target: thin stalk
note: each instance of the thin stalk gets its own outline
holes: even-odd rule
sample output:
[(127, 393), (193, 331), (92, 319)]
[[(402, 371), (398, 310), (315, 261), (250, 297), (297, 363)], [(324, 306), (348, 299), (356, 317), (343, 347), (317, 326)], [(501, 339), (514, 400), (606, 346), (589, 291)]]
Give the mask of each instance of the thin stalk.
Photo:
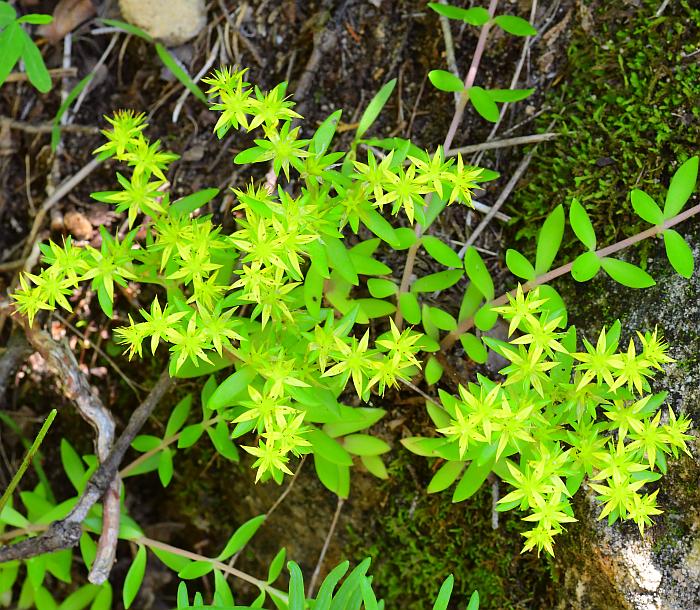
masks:
[(333, 517), (329, 531), (326, 537), (310, 581), (307, 591), (306, 597), (311, 598), (315, 591), (315, 587), (320, 574), (321, 569), (332, 538), (335, 531), (342, 508), (344, 504), (344, 500), (342, 497), (338, 496), (336, 509)]
[[(448, 154), (458, 128), (461, 123), (468, 100), (468, 89), (473, 86), (483, 54), (491, 27), (491, 22), (496, 10), (498, 0), (490, 0), (489, 9), (490, 20), (482, 27), (474, 54), (464, 82), (464, 88), (457, 102), (455, 110), (443, 144), (444, 154)], [(420, 244), (420, 239), (425, 229), (417, 222), (415, 228), (416, 241), (408, 250), (397, 299), (409, 289), (416, 257)], [(395, 319), (396, 326), (401, 330), (403, 323), (403, 315), (398, 307)], [(425, 210), (430, 203), (430, 194), (425, 199)]]
[[(127, 477), (136, 468), (151, 457), (175, 442), (180, 438), (182, 431), (180, 431), (163, 440), (157, 447), (145, 452), (126, 466), (119, 472), (119, 476), (123, 478)], [(205, 430), (223, 420), (223, 417), (220, 415), (202, 422), (203, 430)]]
[[(674, 226), (700, 213), (700, 204), (683, 212), (659, 225), (654, 226), (648, 229), (595, 252), (600, 259), (620, 251), (630, 246), (646, 239), (660, 234), (665, 230)], [(522, 285), (522, 289), (525, 293), (540, 285), (547, 283), (570, 272), (573, 264), (571, 262), (547, 272)], [(474, 318), (470, 317), (460, 322), (457, 328), (449, 333), (441, 342), (441, 349), (445, 351), (453, 346), (462, 334), (474, 327)], [(505, 293), (486, 304), (490, 306), (498, 306), (506, 304), (509, 296), (515, 295), (517, 288)]]
[(263, 581), (254, 577), (243, 571), (230, 567), (226, 564), (217, 560), (158, 541), (144, 536), (133, 539), (134, 543), (143, 545), (152, 549), (158, 549), (189, 559), (196, 561), (201, 561), (209, 563), (219, 570), (232, 575), (251, 584), (283, 601), (286, 605), (288, 602), (288, 595)]
[(11, 497), (39, 448), (51, 425), (57, 414), (57, 410), (54, 408), (50, 412), (31, 446), (25, 455), (20, 466), (10, 482), (10, 483), (0, 499), (0, 513), (2, 513), (5, 505)]

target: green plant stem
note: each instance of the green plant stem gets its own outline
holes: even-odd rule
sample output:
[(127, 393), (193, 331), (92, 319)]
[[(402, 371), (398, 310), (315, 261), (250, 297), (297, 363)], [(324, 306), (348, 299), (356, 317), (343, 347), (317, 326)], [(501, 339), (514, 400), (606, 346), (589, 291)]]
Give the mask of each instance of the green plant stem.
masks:
[[(474, 54), (464, 82), (464, 87), (459, 98), (449, 127), (443, 145), (444, 154), (447, 155), (450, 149), (458, 128), (462, 120), (468, 100), (468, 89), (473, 86), (483, 54), (491, 27), (491, 20), (494, 16), (498, 2), (498, 0), (491, 0), (488, 8), (490, 20), (482, 27)], [(399, 298), (409, 290), (417, 253), (421, 244), (420, 239), (425, 229), (417, 222), (415, 228), (416, 242), (410, 246), (408, 251), (397, 298), (397, 303)], [(395, 323), (400, 330), (403, 325), (403, 317), (400, 308), (396, 308)], [(425, 200), (424, 211), (429, 205), (432, 197), (428, 195)]]
[(134, 543), (143, 545), (152, 549), (159, 549), (188, 559), (210, 563), (217, 569), (241, 579), (251, 584), (281, 600), (286, 604), (288, 603), (288, 598), (287, 594), (271, 586), (265, 582), (235, 568), (230, 567), (226, 564), (217, 560), (189, 551), (143, 536), (133, 539)]
[(20, 466), (10, 482), (10, 483), (0, 499), (0, 514), (11, 497), (22, 478), (34, 456), (38, 450), (51, 425), (57, 414), (55, 407), (48, 415), (34, 441), (24, 457)]
[[(288, 599), (287, 594), (271, 586), (265, 582), (235, 568), (230, 567), (224, 563), (193, 552), (189, 551), (143, 536), (131, 540), (137, 544), (141, 544), (152, 549), (159, 549), (191, 560), (207, 562), (211, 564), (217, 569), (243, 580), (271, 594), (287, 603)], [(39, 533), (47, 530), (50, 524), (35, 524), (24, 528), (7, 531), (0, 535), (0, 541), (11, 540), (17, 537), (31, 533)]]
[[(700, 204), (699, 204), (662, 223), (616, 243), (596, 251), (597, 258), (602, 258), (620, 251), (634, 244), (654, 236), (660, 235), (663, 231), (676, 225), (699, 213), (700, 213)], [(521, 286), (524, 293), (525, 293), (540, 285), (547, 283), (570, 272), (574, 263), (570, 262), (539, 276)], [(453, 346), (462, 334), (474, 327), (474, 317), (469, 317), (460, 322), (457, 328), (449, 333), (441, 342), (440, 346), (443, 351), (447, 350)], [(490, 306), (498, 306), (506, 304), (509, 296), (513, 296), (517, 289), (512, 289), (486, 304)]]
[[(127, 477), (134, 469), (151, 457), (175, 442), (180, 438), (182, 431), (180, 431), (175, 434), (167, 438), (162, 440), (158, 446), (144, 453), (127, 465), (119, 472), (119, 476), (123, 478)], [(202, 422), (203, 430), (215, 425), (221, 421), (223, 421), (223, 417), (220, 415)]]

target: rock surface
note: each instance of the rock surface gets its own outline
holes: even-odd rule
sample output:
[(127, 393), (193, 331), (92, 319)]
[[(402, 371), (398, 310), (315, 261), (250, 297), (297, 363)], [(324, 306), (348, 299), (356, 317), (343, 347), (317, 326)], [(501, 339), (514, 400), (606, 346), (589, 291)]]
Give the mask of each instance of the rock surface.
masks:
[(119, 5), (122, 15), (126, 21), (144, 30), (152, 36), (168, 46), (176, 46), (182, 44), (196, 36), (206, 24), (206, 9), (204, 0), (119, 0)]
[[(689, 444), (693, 458), (684, 456), (678, 460), (669, 459), (669, 473), (660, 480), (659, 505), (664, 511), (642, 539), (634, 523), (608, 525), (606, 520), (598, 521), (599, 507), (590, 495), (578, 501), (575, 511), (580, 521), (570, 527), (558, 546), (556, 559), (561, 573), (560, 609), (593, 610), (692, 610), (700, 608), (700, 445), (697, 439)], [(609, 280), (598, 280), (592, 285), (573, 287), (564, 297), (570, 309), (571, 319), (590, 341), (605, 326), (619, 318), (622, 323), (624, 344), (635, 330), (651, 330), (657, 325), (671, 347), (670, 354), (677, 362), (666, 366), (666, 375), (656, 377), (655, 389), (669, 391), (666, 404), (672, 407), (675, 413), (685, 412), (693, 419), (693, 428), (690, 432), (697, 436), (700, 429), (700, 313), (700, 230), (689, 225), (685, 230), (694, 230), (694, 235), (686, 236), (695, 254), (696, 273), (689, 281), (675, 274), (666, 260), (662, 245), (655, 248), (648, 269), (658, 284), (652, 288), (638, 291), (625, 288)]]

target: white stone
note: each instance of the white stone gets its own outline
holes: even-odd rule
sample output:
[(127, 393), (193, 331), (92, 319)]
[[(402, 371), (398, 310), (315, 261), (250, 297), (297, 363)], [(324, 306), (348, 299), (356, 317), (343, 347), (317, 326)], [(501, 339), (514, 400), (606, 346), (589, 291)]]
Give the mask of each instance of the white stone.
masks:
[(119, 5), (123, 18), (128, 22), (144, 30), (156, 39), (168, 46), (176, 46), (182, 44), (196, 36), (206, 24), (206, 9), (204, 0), (119, 0)]

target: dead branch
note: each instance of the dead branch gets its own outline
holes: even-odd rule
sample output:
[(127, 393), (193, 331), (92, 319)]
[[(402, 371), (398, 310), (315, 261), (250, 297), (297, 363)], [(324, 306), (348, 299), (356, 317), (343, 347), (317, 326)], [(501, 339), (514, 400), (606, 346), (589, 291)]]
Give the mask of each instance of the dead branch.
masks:
[[(107, 452), (98, 469), (93, 473), (76, 505), (66, 518), (52, 523), (42, 535), (0, 548), (0, 562), (25, 559), (42, 554), (72, 547), (78, 543), (82, 532), (82, 524), (92, 506), (105, 495), (103, 534), (98, 547), (103, 554), (96, 559), (90, 578), (94, 582), (104, 581), (111, 568), (118, 529), (119, 514), (113, 509), (116, 502), (118, 512), (119, 490), (117, 476), (119, 466), (133, 439), (143, 426), (161, 399), (173, 383), (166, 368), (147, 397), (132, 414), (126, 427), (112, 447), (107, 436), (98, 434), (98, 452)], [(104, 417), (106, 411), (97, 397), (93, 395), (87, 380), (78, 367), (72, 352), (54, 341), (45, 333), (38, 331), (30, 331), (29, 340), (44, 357), (57, 374), (62, 384), (64, 393), (75, 402), (84, 418), (88, 412), (94, 426), (111, 426)]]
[[(86, 377), (80, 368), (73, 353), (65, 343), (60, 343), (52, 339), (47, 332), (39, 330), (29, 330), (28, 335), (29, 341), (45, 359), (48, 365), (57, 375), (65, 395), (74, 402), (80, 414), (95, 430), (95, 448), (98, 459), (102, 462), (106, 460), (113, 445), (115, 436), (115, 425), (112, 415), (92, 389)], [(118, 533), (120, 508), (119, 499), (121, 482), (117, 474), (104, 495), (103, 508), (103, 526), (97, 549), (96, 557), (88, 579), (95, 584), (101, 584), (108, 576), (115, 558)]]
[(0, 401), (4, 398), (8, 387), (10, 378), (21, 363), (25, 361), (33, 351), (28, 343), (24, 334), (20, 329), (13, 329), (8, 342), (7, 346), (0, 359)]

